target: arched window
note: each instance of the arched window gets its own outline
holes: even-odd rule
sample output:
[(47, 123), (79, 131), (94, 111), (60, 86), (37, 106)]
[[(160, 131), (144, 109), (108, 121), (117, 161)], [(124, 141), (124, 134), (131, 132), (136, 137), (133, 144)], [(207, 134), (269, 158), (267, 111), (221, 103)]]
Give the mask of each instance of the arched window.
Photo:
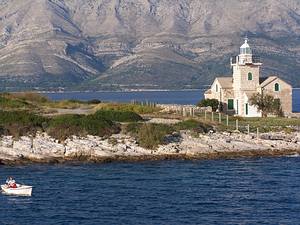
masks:
[(218, 84), (216, 84), (216, 92), (218, 92), (218, 88), (219, 90), (218, 85)]
[(279, 83), (275, 83), (275, 87), (274, 87), (276, 92), (280, 91), (280, 87)]
[(248, 79), (249, 81), (253, 80), (253, 76), (251, 72), (249, 72), (248, 75)]

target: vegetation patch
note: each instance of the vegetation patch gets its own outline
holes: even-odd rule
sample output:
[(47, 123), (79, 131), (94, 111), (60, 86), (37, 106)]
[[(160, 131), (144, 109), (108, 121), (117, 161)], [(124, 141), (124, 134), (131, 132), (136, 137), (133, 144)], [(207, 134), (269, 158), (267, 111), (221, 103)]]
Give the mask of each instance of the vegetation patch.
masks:
[(19, 109), (26, 109), (33, 108), (33, 105), (32, 105), (27, 102), (23, 100), (10, 98), (8, 95), (0, 95), (0, 109), (4, 110)]
[(210, 130), (213, 130), (213, 128), (212, 126), (202, 122), (200, 122), (196, 120), (190, 119), (191, 120), (186, 120), (178, 123), (174, 125), (174, 127), (176, 131), (185, 130), (190, 130), (199, 133), (206, 133)]
[(147, 106), (138, 104), (134, 104), (118, 103), (102, 103), (96, 107), (96, 109), (103, 110), (110, 110), (123, 111), (127, 111), (134, 112), (138, 114), (145, 114), (157, 112), (161, 110), (160, 108), (156, 107)]
[(102, 136), (100, 137), (107, 136), (111, 136), (112, 134), (120, 132), (120, 126), (114, 123), (110, 120), (92, 115), (61, 115), (55, 117), (50, 120), (49, 126), (47, 130), (48, 134), (55, 138), (60, 140), (64, 140), (73, 135), (80, 136), (93, 135)]
[(187, 120), (171, 125), (164, 124), (142, 123), (131, 123), (126, 126), (125, 131), (129, 134), (137, 139), (140, 146), (146, 148), (151, 149), (156, 149), (159, 145), (164, 144), (165, 137), (181, 130), (189, 130), (195, 133), (205, 133), (214, 128), (207, 124), (200, 122), (196, 120)]
[(215, 112), (219, 107), (219, 101), (216, 99), (204, 99), (200, 101), (197, 105), (197, 106), (202, 107), (212, 107), (212, 110)]
[(143, 119), (141, 116), (134, 112), (128, 111), (107, 110), (106, 110), (98, 110), (93, 116), (98, 119), (98, 118), (100, 119), (105, 118), (105, 119), (117, 122), (135, 122), (142, 121)]
[(7, 135), (11, 135), (15, 137), (17, 137), (25, 135), (35, 135), (37, 131), (43, 131), (49, 120), (50, 119), (25, 111), (2, 111), (1, 109), (0, 114), (0, 121), (1, 133)]
[(164, 143), (164, 139), (166, 135), (170, 134), (174, 131), (172, 127), (167, 125), (161, 124), (149, 124), (145, 123), (147, 124), (142, 124), (138, 130), (137, 134), (137, 138), (140, 146), (146, 148), (150, 149), (154, 149), (158, 147), (160, 145)]
[(38, 103), (45, 103), (51, 101), (48, 98), (43, 95), (40, 94), (35, 92), (21, 92), (17, 93), (13, 93), (9, 95), (13, 98), (20, 99), (27, 102)]

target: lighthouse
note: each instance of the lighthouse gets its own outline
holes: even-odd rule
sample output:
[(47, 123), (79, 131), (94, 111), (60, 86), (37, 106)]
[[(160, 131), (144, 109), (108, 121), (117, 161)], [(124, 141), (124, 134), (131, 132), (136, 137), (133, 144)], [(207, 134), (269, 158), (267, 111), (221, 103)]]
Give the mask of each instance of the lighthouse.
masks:
[(249, 106), (248, 102), (245, 102), (245, 95), (249, 96), (255, 92), (256, 92), (259, 85), (260, 72), (260, 68), (262, 64), (257, 56), (256, 58), (253, 54), (247, 38), (245, 38), (244, 44), (240, 48), (240, 54), (231, 60), (231, 65), (233, 73), (233, 90), (235, 98), (234, 101), (234, 108), (237, 115), (245, 115), (249, 114)]
[(280, 101), (282, 109), (285, 115), (289, 115), (292, 111), (292, 86), (275, 75), (271, 75), (268, 77), (260, 77), (260, 71), (262, 64), (259, 57), (255, 56), (249, 44), (249, 40), (246, 38), (240, 48), (239, 54), (231, 59), (232, 74), (227, 76), (216, 77), (210, 89), (207, 90), (204, 95), (206, 99), (217, 99), (219, 102), (221, 111), (230, 115), (235, 115), (245, 117), (259, 117), (263, 115), (256, 107), (250, 104), (250, 100), (252, 96), (258, 93), (262, 93), (270, 95), (279, 101)]

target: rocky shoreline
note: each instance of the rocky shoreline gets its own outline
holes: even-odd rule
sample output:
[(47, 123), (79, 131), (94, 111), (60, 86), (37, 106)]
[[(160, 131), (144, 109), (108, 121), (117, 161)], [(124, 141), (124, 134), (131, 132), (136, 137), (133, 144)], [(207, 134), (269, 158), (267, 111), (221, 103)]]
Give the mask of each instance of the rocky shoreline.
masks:
[(11, 165), (33, 163), (62, 163), (78, 161), (83, 162), (102, 162), (125, 161), (167, 160), (172, 159), (186, 159), (190, 160), (197, 159), (212, 159), (223, 158), (246, 157), (274, 156), (291, 155), (300, 154), (300, 132), (288, 134), (282, 133), (274, 133), (262, 134), (258, 137), (254, 134), (230, 133), (216, 133), (195, 135), (188, 131), (181, 131), (165, 138), (166, 144), (159, 146), (156, 150), (147, 149), (140, 147), (135, 139), (129, 136), (122, 134), (114, 135), (109, 138), (103, 138), (89, 135), (85, 137), (72, 136), (63, 142), (58, 141), (44, 133), (39, 133), (34, 137), (26, 136), (15, 139), (11, 136), (4, 136), (0, 137), (0, 164)]

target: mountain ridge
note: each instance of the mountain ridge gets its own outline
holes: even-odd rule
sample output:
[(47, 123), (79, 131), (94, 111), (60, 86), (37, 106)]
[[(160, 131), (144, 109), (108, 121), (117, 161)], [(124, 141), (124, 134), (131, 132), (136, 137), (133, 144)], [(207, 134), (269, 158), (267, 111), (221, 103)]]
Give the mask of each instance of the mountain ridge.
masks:
[(300, 87), (299, 64), (300, 57), (300, 2), (296, 0), (232, 0), (226, 1), (214, 0), (51, 0), (3, 0), (0, 4), (0, 90), (29, 89), (51, 89), (55, 88), (100, 90), (130, 88), (198, 88), (211, 83), (216, 76), (232, 73), (229, 64), (230, 56), (238, 54), (238, 49), (247, 34), (250, 39), (250, 44), (254, 52), (262, 57), (263, 64), (262, 75), (276, 74), (296, 87)]

